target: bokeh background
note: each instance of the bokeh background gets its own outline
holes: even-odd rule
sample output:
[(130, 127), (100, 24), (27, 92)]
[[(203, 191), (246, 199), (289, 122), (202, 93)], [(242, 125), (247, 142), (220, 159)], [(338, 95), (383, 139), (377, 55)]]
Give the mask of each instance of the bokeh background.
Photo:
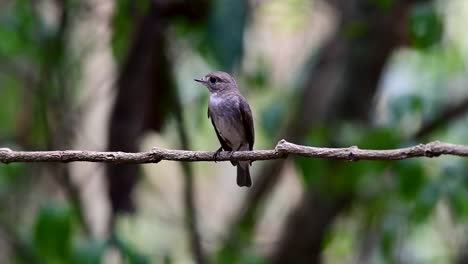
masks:
[[(0, 146), (18, 150), (51, 150), (76, 149), (144, 152), (155, 146), (174, 149), (217, 150), (219, 144), (207, 116), (208, 90), (192, 80), (215, 69), (233, 73), (253, 110), (256, 133), (255, 149), (272, 149), (280, 139), (306, 145), (335, 147), (356, 145), (362, 148), (396, 148), (437, 140), (468, 145), (468, 37), (466, 33), (468, 4), (466, 0), (168, 0), (0, 0)], [(228, 162), (165, 162), (140, 166), (85, 163), (57, 164), (12, 163), (0, 165), (0, 263), (420, 263), (468, 263), (468, 159), (445, 156), (386, 162), (378, 161), (351, 162), (290, 157), (286, 160), (253, 162), (253, 188), (238, 188), (235, 183), (235, 168)]]

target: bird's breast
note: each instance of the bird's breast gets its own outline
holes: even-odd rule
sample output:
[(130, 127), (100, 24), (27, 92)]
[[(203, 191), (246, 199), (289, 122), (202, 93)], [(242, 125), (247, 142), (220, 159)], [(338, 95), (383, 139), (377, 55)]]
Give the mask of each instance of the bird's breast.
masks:
[(211, 111), (218, 115), (230, 117), (235, 117), (240, 116), (239, 109), (239, 103), (236, 97), (232, 96), (221, 96), (214, 94), (210, 96), (209, 107)]
[(231, 147), (237, 149), (245, 140), (244, 130), (242, 121), (239, 110), (239, 103), (234, 96), (232, 99), (228, 96), (224, 97), (213, 95), (211, 95), (209, 103), (210, 113), (212, 119), (216, 128), (223, 138), (227, 139), (231, 143)]

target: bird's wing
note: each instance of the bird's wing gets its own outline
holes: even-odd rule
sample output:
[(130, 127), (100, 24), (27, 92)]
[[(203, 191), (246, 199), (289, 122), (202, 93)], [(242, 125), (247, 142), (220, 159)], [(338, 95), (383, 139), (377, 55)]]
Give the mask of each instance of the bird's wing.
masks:
[(249, 144), (249, 150), (253, 150), (254, 140), (254, 126), (253, 122), (252, 113), (248, 103), (247, 102), (244, 98), (240, 97), (239, 103), (239, 107), (245, 132), (246, 137)]
[(213, 126), (216, 133), (218, 139), (221, 145), (223, 150), (228, 151), (232, 151), (232, 149), (227, 143), (226, 139), (223, 138), (219, 132), (216, 126), (214, 121), (211, 117), (210, 109), (208, 107), (208, 118), (211, 119), (211, 122)]

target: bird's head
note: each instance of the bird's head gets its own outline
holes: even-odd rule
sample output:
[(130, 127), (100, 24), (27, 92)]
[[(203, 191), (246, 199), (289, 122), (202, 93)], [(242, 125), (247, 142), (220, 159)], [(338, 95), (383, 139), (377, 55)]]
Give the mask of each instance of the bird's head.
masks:
[(219, 92), (228, 91), (234, 89), (238, 89), (237, 84), (233, 77), (228, 74), (228, 73), (220, 71), (215, 71), (207, 74), (207, 75), (200, 79), (194, 79), (194, 80), (203, 84), (208, 88), (211, 93), (215, 93)]

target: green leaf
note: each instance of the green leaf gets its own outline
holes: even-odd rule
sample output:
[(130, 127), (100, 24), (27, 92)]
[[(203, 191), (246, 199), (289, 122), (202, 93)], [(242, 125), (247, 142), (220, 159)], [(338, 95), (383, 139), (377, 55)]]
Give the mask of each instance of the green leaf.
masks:
[(417, 5), (411, 10), (410, 14), (409, 25), (409, 34), (412, 45), (417, 48), (424, 49), (432, 46), (440, 41), (442, 37), (443, 31), (443, 24), (442, 19), (437, 12), (434, 5), (425, 3)]
[(70, 263), (71, 244), (72, 232), (73, 231), (72, 224), (73, 222), (72, 211), (69, 207), (57, 203), (49, 202), (40, 209), (34, 226), (33, 241), (34, 247), (37, 253), (45, 263)]
[(395, 161), (395, 173), (399, 192), (404, 199), (410, 200), (414, 200), (420, 191), (425, 181), (424, 171), (422, 167), (421, 162), (416, 160), (404, 160), (400, 161)]

